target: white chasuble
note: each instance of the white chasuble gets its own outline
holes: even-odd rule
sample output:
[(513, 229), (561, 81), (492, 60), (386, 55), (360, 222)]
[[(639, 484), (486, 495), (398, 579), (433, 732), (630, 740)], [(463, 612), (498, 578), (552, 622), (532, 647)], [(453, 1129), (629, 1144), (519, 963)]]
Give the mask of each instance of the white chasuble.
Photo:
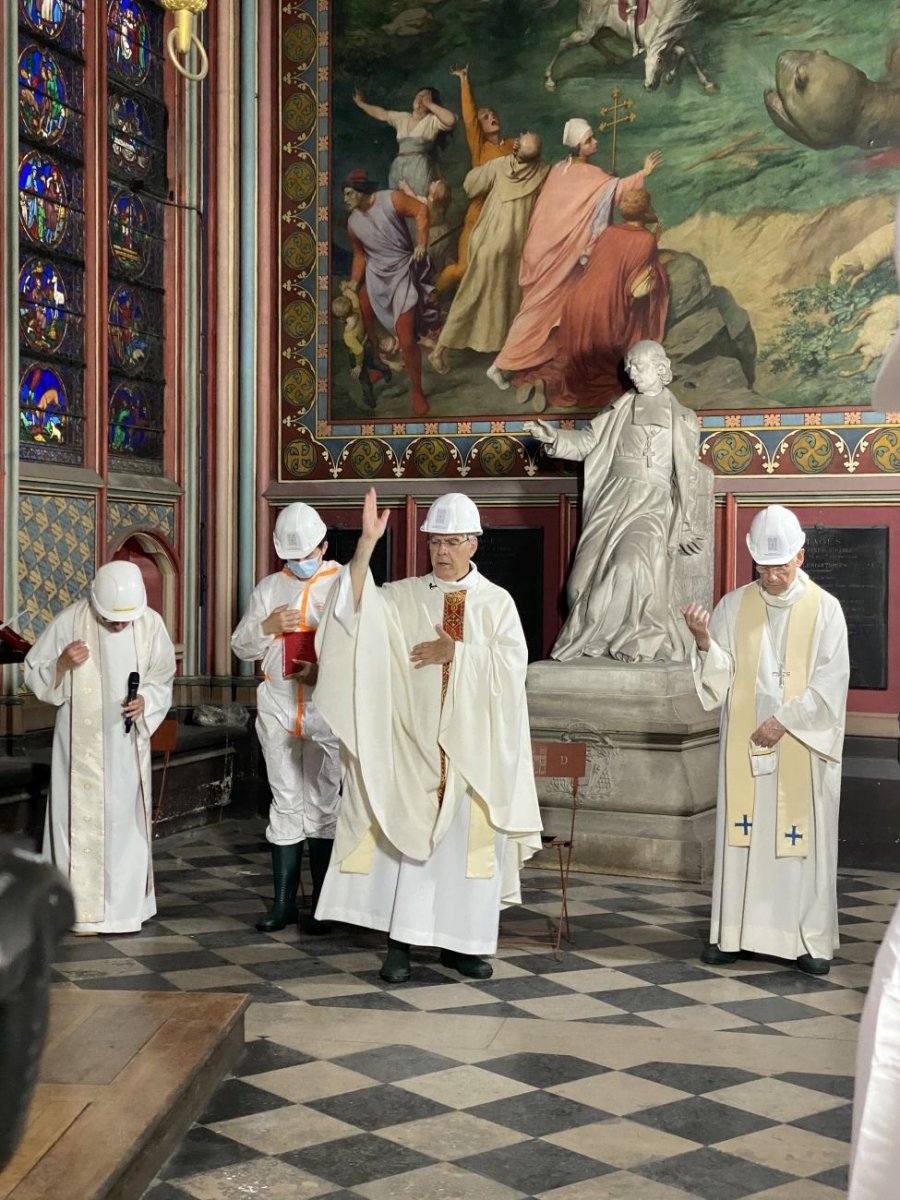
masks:
[[(462, 582), (446, 583), (430, 575), (376, 588), (368, 577), (358, 612), (354, 612), (349, 570), (333, 591), (316, 641), (321, 665), (316, 699), (341, 742), (346, 776), (333, 857), (316, 915), (389, 931), (395, 939), (473, 953), (491, 953), (496, 946), (498, 908), (519, 901), (519, 868), (540, 846), (540, 818), (533, 776), (524, 683), (528, 656), (519, 618), (509, 594), (484, 579), (474, 567)], [(446, 618), (445, 593), (464, 591), (462, 634), (447, 672), (434, 665), (415, 670), (408, 658), (413, 645), (436, 639), (435, 626)]]
[[(171, 706), (174, 651), (161, 617), (151, 610), (119, 632), (111, 632), (96, 619), (87, 600), (65, 609), (47, 628), (26, 657), (25, 682), (38, 698), (58, 707), (53, 746), (50, 792), (44, 838), (44, 854), (69, 878), (76, 899), (76, 930), (105, 933), (136, 931), (155, 912), (150, 847), (151, 779), (150, 738)], [(126, 695), (128, 676), (135, 669), (141, 676), (139, 691), (145, 701), (145, 712), (126, 734), (121, 707)], [(54, 684), (58, 655), (73, 640), (86, 642), (91, 655), (80, 667), (66, 673), (58, 689)]]
[[(829, 960), (838, 945), (836, 886), (841, 761), (849, 671), (846, 624), (838, 601), (818, 588), (818, 607), (810, 634), (809, 623), (792, 616), (790, 609), (804, 600), (810, 583), (803, 571), (782, 596), (768, 596), (756, 582), (728, 594), (717, 605), (710, 624), (711, 647), (707, 653), (694, 652), (693, 665), (699, 698), (707, 710), (722, 705), (713, 891), (710, 940), (724, 951), (748, 950), (793, 960), (804, 954)], [(736, 844), (729, 823), (741, 817), (729, 811), (727, 746), (733, 711), (736, 664), (743, 650), (739, 644), (742, 608), (748, 589), (756, 589), (765, 606), (765, 623), (760, 631), (752, 727), (773, 716), (788, 730), (776, 747), (772, 771), (752, 777), (752, 813), (746, 814), (751, 836), (742, 844)], [(779, 779), (787, 738), (793, 739), (792, 752), (805, 750), (808, 762), (807, 796), (791, 798), (808, 814), (805, 855), (786, 855), (777, 848), (786, 831), (784, 806), (779, 820)], [(789, 689), (790, 671), (803, 671), (803, 690)], [(812, 640), (798, 648), (788, 644), (792, 630), (795, 637)], [(748, 770), (751, 747), (746, 746)]]

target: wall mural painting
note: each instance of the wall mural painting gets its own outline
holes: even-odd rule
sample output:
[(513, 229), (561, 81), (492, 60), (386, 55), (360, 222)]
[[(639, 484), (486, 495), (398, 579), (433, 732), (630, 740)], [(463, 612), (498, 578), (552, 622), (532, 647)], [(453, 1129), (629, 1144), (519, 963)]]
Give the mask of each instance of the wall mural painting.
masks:
[[(727, 6), (703, 0), (466, 0), (420, 6), (401, 0), (335, 0), (330, 5), (282, 4), (282, 209), (283, 465), (286, 478), (323, 474), (534, 473), (537, 458), (515, 435), (534, 412), (578, 424), (622, 392), (621, 357), (641, 337), (663, 340), (675, 371), (674, 392), (702, 416), (705, 455), (720, 474), (886, 470), (897, 453), (871, 450), (900, 414), (851, 411), (871, 404), (874, 381), (898, 324), (898, 284), (892, 257), (900, 166), (900, 9), (890, 4), (847, 5), (844, 0), (738, 0)], [(319, 322), (314, 340), (310, 313), (317, 249)]]

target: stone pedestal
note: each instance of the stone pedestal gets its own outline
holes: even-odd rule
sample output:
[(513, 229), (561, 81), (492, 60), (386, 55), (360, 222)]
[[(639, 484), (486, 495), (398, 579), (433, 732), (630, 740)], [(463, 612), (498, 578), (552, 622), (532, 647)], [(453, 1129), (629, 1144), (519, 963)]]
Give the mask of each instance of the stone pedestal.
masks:
[[(621, 875), (654, 876), (689, 882), (706, 882), (712, 875), (717, 769), (719, 712), (705, 713), (697, 699), (689, 663), (626, 664), (607, 659), (582, 658), (566, 662), (544, 661), (530, 665), (527, 686), (532, 738), (550, 741), (566, 740), (587, 742), (588, 774), (581, 783), (572, 868)], [(545, 778), (537, 781), (545, 827), (554, 832), (568, 829), (571, 789), (569, 780)]]

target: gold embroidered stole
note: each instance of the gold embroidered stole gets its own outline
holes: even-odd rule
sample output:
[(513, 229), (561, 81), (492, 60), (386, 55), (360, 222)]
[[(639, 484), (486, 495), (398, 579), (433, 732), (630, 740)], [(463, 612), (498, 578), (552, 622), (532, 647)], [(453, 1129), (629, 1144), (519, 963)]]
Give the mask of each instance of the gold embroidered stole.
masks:
[[(455, 641), (463, 641), (466, 590), (444, 593), (442, 625), (446, 633)], [(442, 805), (446, 786), (447, 774), (447, 762), (445, 752), (440, 748), (440, 779), (438, 791), (438, 806)], [(441, 692), (441, 710), (443, 710), (449, 684), (452, 660), (442, 665)]]
[[(741, 603), (736, 630), (735, 673), (731, 688), (725, 753), (726, 813), (729, 846), (750, 846), (756, 785), (751, 766), (750, 737), (758, 726), (756, 694), (761, 648), (767, 622), (767, 606), (758, 586), (747, 587)], [(810, 754), (806, 746), (787, 731), (777, 746), (777, 788), (776, 857), (807, 857), (811, 792)], [(785, 639), (785, 704), (802, 693), (808, 685), (813, 637), (820, 608), (821, 589), (810, 580), (802, 598), (790, 608)]]

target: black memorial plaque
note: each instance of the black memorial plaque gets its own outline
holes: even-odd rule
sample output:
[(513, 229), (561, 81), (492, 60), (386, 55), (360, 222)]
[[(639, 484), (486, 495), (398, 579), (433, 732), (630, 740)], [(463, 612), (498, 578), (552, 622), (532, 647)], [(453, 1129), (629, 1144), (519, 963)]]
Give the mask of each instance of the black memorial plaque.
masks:
[(488, 527), (480, 539), (476, 559), (479, 570), (492, 582), (505, 589), (512, 595), (522, 623), (528, 648), (529, 662), (543, 658), (543, 529), (522, 527)]
[(805, 530), (807, 536), (804, 569), (816, 583), (836, 597), (841, 604), (847, 621), (851, 669), (850, 688), (865, 690), (883, 690), (887, 688), (888, 632), (888, 527), (827, 527), (818, 525)]
[[(361, 529), (341, 526), (339, 527), (329, 527), (327, 557), (342, 564), (348, 563), (354, 554)], [(370, 568), (374, 582), (379, 586), (390, 578), (389, 568), (392, 530), (388, 528), (385, 534), (377, 543), (370, 563)]]

